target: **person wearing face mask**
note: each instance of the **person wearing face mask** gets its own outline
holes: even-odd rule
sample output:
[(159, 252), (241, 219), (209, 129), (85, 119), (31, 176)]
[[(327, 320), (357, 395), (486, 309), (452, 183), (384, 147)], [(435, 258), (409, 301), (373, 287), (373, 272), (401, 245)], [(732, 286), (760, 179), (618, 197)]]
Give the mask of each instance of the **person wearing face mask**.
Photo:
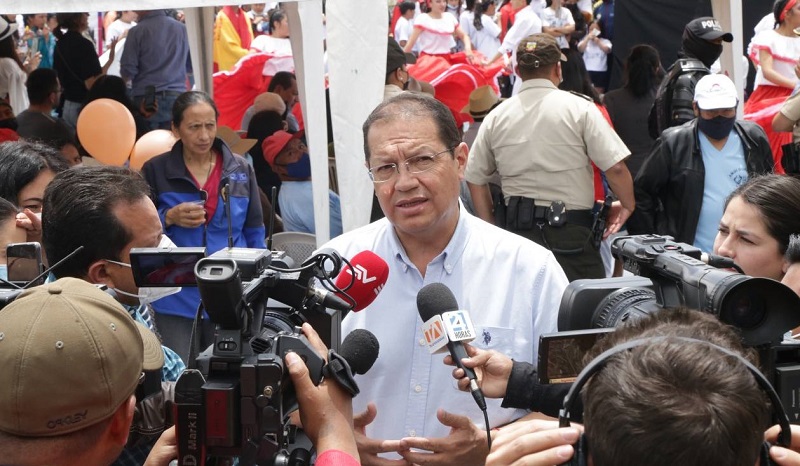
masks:
[(707, 75), (698, 81), (695, 90), (693, 105), (696, 118), (678, 127), (667, 129), (657, 140), (634, 180), (637, 209), (628, 221), (629, 234), (655, 233), (674, 237), (675, 241), (689, 243), (707, 252), (711, 252), (727, 196), (753, 176), (772, 172), (773, 163), (768, 140), (763, 130), (755, 123), (736, 119), (738, 100), (734, 83), (725, 75)]
[[(166, 246), (172, 244), (162, 232), (157, 210), (149, 196), (151, 190), (141, 175), (122, 167), (98, 166), (71, 169), (58, 173), (45, 190), (42, 202), (42, 243), (50, 265), (59, 262), (80, 247), (84, 248), (52, 271), (55, 278), (71, 277), (81, 279), (90, 283), (104, 285), (132, 318), (160, 336), (153, 317), (152, 302), (160, 297), (180, 290), (180, 288), (139, 288), (135, 284), (131, 267), (130, 248)], [(137, 408), (146, 411), (145, 415), (137, 417), (126, 447), (116, 464), (142, 464), (161, 431), (166, 427), (166, 396), (156, 389), (148, 410), (143, 403)], [(165, 384), (162, 389), (176, 380), (185, 367), (179, 355), (161, 342), (164, 360), (159, 379)]]
[(696, 83), (704, 76), (710, 73), (709, 69), (722, 53), (722, 42), (732, 42), (733, 34), (723, 31), (718, 21), (711, 17), (700, 17), (689, 22), (684, 29), (679, 59), (669, 68), (658, 89), (649, 117), (648, 126), (651, 137), (656, 140), (666, 128), (678, 126), (694, 118), (694, 112), (692, 102)]
[[(281, 188), (278, 196), (278, 200), (285, 231), (296, 231), (314, 234), (315, 229), (310, 160), (307, 147), (301, 140), (303, 132), (293, 134), (280, 130), (265, 139), (262, 145), (263, 156), (281, 180)], [(329, 190), (330, 222), (330, 237), (333, 238), (342, 234), (342, 225), (339, 195)]]
[(390, 38), (387, 41), (387, 56), (386, 75), (384, 91), (384, 101), (399, 94), (408, 89), (410, 76), (407, 67), (409, 55), (414, 55), (404, 53), (403, 50), (394, 39)]

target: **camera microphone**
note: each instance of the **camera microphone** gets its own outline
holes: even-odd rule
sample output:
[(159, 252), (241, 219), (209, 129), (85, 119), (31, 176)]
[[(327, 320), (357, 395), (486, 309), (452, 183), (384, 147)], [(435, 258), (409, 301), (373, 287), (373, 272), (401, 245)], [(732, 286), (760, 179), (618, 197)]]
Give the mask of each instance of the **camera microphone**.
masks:
[[(345, 265), (335, 281), (336, 287), (344, 290), (355, 302), (352, 310), (357, 313), (372, 303), (383, 288), (387, 280), (389, 272), (388, 264), (380, 257), (371, 251), (365, 250), (355, 255), (350, 261), (350, 265)], [(349, 300), (343, 294), (337, 293), (339, 297)]]
[(473, 369), (465, 367), (461, 360), (468, 357), (466, 350), (463, 343), (471, 341), (477, 336), (468, 312), (464, 310), (460, 310), (456, 299), (451, 290), (442, 283), (432, 283), (423, 287), (417, 295), (417, 305), (419, 314), (424, 323), (423, 332), (431, 354), (439, 352), (446, 346), (457, 367), (463, 370), (465, 374), (470, 380), (470, 391), (476, 403), (483, 412), (487, 410), (484, 396), (477, 384), (477, 378)]

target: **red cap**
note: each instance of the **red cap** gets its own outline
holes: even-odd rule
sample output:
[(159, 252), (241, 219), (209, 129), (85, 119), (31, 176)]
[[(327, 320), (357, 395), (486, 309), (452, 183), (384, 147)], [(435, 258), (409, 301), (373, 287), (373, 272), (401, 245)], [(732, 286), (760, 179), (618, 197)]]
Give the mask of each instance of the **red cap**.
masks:
[(19, 141), (19, 136), (14, 130), (6, 128), (0, 128), (0, 143), (4, 142), (13, 141)]
[(280, 153), (292, 139), (298, 139), (302, 137), (303, 133), (302, 131), (292, 134), (282, 130), (278, 130), (270, 136), (265, 139), (262, 144), (262, 151), (264, 159), (273, 167), (276, 158)]
[[(389, 272), (388, 264), (380, 257), (371, 251), (365, 250), (356, 255), (349, 261), (356, 273), (354, 274), (346, 264), (335, 280), (336, 286), (343, 289), (353, 283), (347, 294), (355, 300), (355, 305), (353, 311), (358, 312), (371, 304), (386, 283)], [(355, 280), (352, 279), (355, 274)]]

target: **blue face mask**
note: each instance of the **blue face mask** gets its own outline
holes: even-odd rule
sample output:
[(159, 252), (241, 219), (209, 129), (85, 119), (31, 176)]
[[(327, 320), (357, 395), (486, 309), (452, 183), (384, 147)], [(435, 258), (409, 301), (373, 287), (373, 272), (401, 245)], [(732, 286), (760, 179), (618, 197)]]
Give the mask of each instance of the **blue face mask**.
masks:
[(304, 153), (298, 161), (290, 164), (286, 165), (287, 171), (287, 175), (292, 178), (305, 179), (311, 177), (311, 173), (310, 158), (308, 153)]

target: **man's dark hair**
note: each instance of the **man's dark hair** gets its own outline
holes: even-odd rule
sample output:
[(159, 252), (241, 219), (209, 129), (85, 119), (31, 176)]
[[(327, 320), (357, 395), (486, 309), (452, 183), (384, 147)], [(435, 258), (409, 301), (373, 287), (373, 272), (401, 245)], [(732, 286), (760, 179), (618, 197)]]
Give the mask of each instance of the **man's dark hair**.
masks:
[(401, 15), (405, 15), (408, 11), (415, 10), (415, 3), (410, 1), (404, 1), (399, 4), (399, 8)]
[(583, 391), (585, 430), (591, 456), (596, 466), (661, 465), (698, 466), (712, 464), (752, 466), (757, 460), (769, 420), (769, 412), (765, 394), (745, 365), (704, 342), (709, 342), (753, 358), (752, 354), (743, 350), (740, 338), (734, 329), (720, 322), (709, 314), (683, 309), (666, 309), (619, 329), (599, 343), (592, 353), (597, 354), (620, 343), (640, 338), (663, 336), (685, 337), (703, 341), (695, 343), (667, 339), (619, 353), (608, 359), (603, 369), (593, 376)]
[(436, 126), (439, 139), (447, 148), (452, 149), (459, 145), (461, 141), (461, 135), (450, 110), (438, 100), (426, 94), (410, 92), (404, 92), (384, 102), (374, 109), (363, 125), (365, 159), (369, 162), (370, 152), (368, 137), (370, 128), (377, 122), (384, 120), (392, 120), (401, 119), (409, 121), (414, 120), (431, 119)]
[(19, 192), (36, 178), (43, 171), (48, 169), (56, 173), (63, 172), (69, 168), (66, 162), (57, 150), (47, 145), (38, 142), (18, 141), (0, 143), (0, 196), (17, 206)]
[(113, 212), (114, 208), (123, 203), (132, 204), (150, 197), (150, 187), (138, 173), (124, 167), (101, 166), (97, 167), (84, 167), (68, 170), (57, 175), (45, 191), (42, 219), (42, 231), (43, 243), (50, 265), (58, 262), (80, 246), (85, 248), (54, 271), (57, 278), (66, 277), (85, 278), (90, 264), (101, 259), (120, 260), (120, 253), (131, 240), (131, 233), (125, 229)]
[(293, 83), (296, 79), (295, 75), (290, 72), (282, 71), (276, 73), (271, 79), (267, 91), (270, 92), (274, 92), (277, 86), (279, 86), (284, 89), (288, 89), (291, 88)]
[(39, 105), (44, 103), (53, 92), (58, 92), (59, 86), (57, 73), (54, 69), (46, 68), (38, 68), (29, 74), (26, 83), (27, 94), (31, 104)]

